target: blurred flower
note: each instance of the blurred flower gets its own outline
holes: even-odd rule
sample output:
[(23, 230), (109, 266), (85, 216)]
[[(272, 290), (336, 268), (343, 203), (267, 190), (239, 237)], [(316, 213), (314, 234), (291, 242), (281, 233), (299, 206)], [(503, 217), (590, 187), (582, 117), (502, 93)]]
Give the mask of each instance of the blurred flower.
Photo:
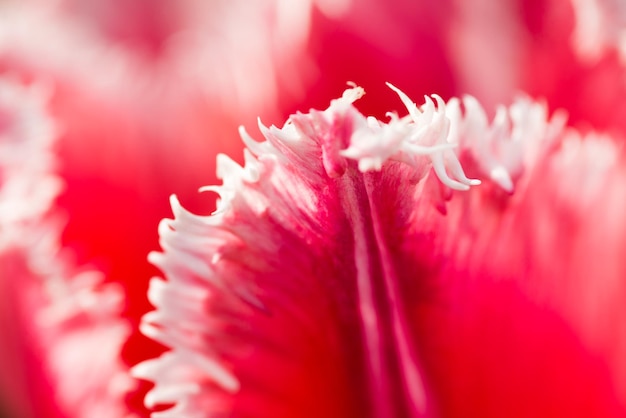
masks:
[(53, 172), (56, 161), (51, 150), (57, 130), (45, 111), (46, 91), (40, 86), (23, 86), (13, 80), (2, 79), (0, 83), (0, 275), (0, 337), (3, 342), (0, 352), (2, 408), (18, 417), (95, 417), (126, 416), (127, 412), (124, 396), (132, 385), (120, 358), (121, 347), (130, 332), (128, 324), (119, 318), (122, 300), (121, 289), (112, 284), (102, 285), (103, 276), (99, 272), (76, 268), (59, 249), (59, 234), (62, 226), (56, 210), (51, 209), (53, 200), (60, 190), (61, 181)]

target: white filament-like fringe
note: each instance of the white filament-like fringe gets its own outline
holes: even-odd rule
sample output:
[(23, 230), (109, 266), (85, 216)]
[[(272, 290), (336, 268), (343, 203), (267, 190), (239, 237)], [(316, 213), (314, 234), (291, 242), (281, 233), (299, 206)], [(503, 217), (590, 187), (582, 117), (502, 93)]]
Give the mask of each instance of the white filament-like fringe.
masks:
[(369, 119), (367, 125), (355, 130), (348, 148), (340, 153), (344, 156), (357, 160), (360, 171), (380, 170), (385, 162), (390, 159), (406, 162), (417, 167), (424, 164), (422, 157), (430, 158), (435, 174), (443, 184), (455, 190), (466, 190), (471, 186), (480, 184), (480, 181), (467, 178), (459, 161), (457, 153), (469, 152), (485, 176), (507, 192), (514, 192), (514, 178), (520, 174), (525, 164), (529, 164), (533, 159), (531, 155), (536, 149), (550, 142), (561, 132), (566, 119), (563, 113), (557, 113), (549, 120), (545, 105), (533, 102), (527, 98), (519, 98), (508, 108), (498, 107), (494, 120), (489, 124), (485, 111), (475, 98), (466, 95), (462, 101), (464, 113), (461, 108), (461, 101), (454, 97), (446, 104), (439, 96), (433, 95), (436, 105), (430, 97), (425, 97), (425, 104), (420, 107), (410, 100), (407, 95), (393, 85), (388, 84), (399, 96), (409, 113), (408, 117), (401, 119), (391, 113), (389, 124)]
[(458, 143), (458, 151), (470, 154), (483, 175), (507, 192), (512, 193), (515, 188), (515, 179), (521, 175), (524, 169), (530, 167), (537, 159), (538, 153), (547, 148), (562, 133), (567, 118), (564, 112), (556, 112), (549, 118), (545, 104), (535, 102), (525, 97), (520, 97), (508, 108), (499, 106), (493, 121), (489, 123), (485, 111), (475, 98), (466, 95), (462, 101), (464, 113), (461, 109), (461, 100), (454, 98), (448, 102), (447, 115), (451, 121), (450, 141)]
[[(155, 418), (178, 417), (196, 417), (202, 411), (203, 416), (211, 416), (199, 403), (205, 386), (210, 383), (228, 392), (236, 392), (239, 388), (239, 381), (204, 342), (212, 336), (212, 322), (204, 312), (204, 307), (217, 290), (228, 294), (227, 286), (213, 267), (219, 260), (219, 250), (222, 245), (232, 239), (232, 235), (221, 228), (221, 218), (227, 211), (227, 207), (219, 207), (217, 212), (209, 217), (195, 215), (185, 210), (176, 198), (172, 196), (171, 205), (175, 216), (173, 220), (164, 219), (159, 228), (163, 253), (152, 252), (148, 260), (160, 269), (169, 280), (153, 279), (150, 283), (149, 298), (156, 310), (145, 315), (139, 328), (143, 334), (171, 348), (171, 350), (158, 358), (140, 363), (131, 370), (132, 376), (154, 382), (155, 386), (147, 395), (144, 402), (148, 408), (166, 404), (176, 404), (171, 409), (151, 414)], [(222, 187), (204, 188), (221, 194), (222, 206), (229, 204), (237, 192), (236, 188), (245, 176), (244, 169), (226, 157), (219, 157), (218, 170), (225, 183)]]

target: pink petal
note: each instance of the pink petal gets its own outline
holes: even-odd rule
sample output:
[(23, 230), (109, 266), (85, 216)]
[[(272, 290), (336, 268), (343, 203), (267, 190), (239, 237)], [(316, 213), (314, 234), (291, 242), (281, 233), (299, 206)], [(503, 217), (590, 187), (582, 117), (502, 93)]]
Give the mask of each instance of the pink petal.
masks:
[(126, 416), (125, 393), (131, 385), (119, 358), (121, 346), (129, 332), (128, 325), (118, 317), (122, 306), (122, 291), (114, 286), (101, 284), (103, 277), (97, 272), (77, 269), (59, 250), (60, 222), (50, 207), (62, 183), (53, 173), (55, 161), (51, 152), (56, 130), (45, 111), (46, 89), (35, 85), (27, 87), (3, 78), (0, 82), (0, 244), (0, 326), (1, 339), (0, 358), (3, 371), (0, 382), (8, 409), (19, 417), (95, 417)]

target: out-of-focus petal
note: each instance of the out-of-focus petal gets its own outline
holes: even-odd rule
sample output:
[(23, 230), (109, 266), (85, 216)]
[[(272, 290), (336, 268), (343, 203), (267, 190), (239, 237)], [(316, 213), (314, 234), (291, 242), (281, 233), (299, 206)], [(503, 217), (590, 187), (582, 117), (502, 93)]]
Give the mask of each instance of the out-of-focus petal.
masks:
[(52, 150), (56, 129), (45, 110), (48, 93), (41, 85), (24, 86), (14, 81), (3, 79), (0, 83), (0, 238), (0, 331), (2, 335), (0, 384), (8, 411), (20, 417), (84, 417), (127, 416), (124, 394), (131, 386), (119, 356), (122, 345), (129, 332), (128, 325), (118, 317), (122, 308), (121, 290), (114, 286), (101, 284), (102, 276), (94, 271), (76, 269), (59, 249), (60, 223), (51, 204), (61, 188), (61, 180), (54, 175), (55, 161)]
[(626, 59), (626, 5), (618, 0), (572, 0), (572, 3), (576, 21), (574, 31), (572, 35), (572, 46), (582, 59), (591, 62), (598, 61), (605, 54), (610, 51), (618, 51)]
[(586, 0), (567, 2), (551, 0), (522, 1), (518, 0), (505, 0), (497, 2), (481, 1), (465, 2), (461, 1), (451, 2), (449, 21), (441, 21), (445, 28), (445, 47), (456, 82), (456, 94), (473, 94), (489, 110), (494, 109), (499, 102), (510, 102), (521, 90), (535, 97), (544, 97), (553, 108), (566, 108), (572, 125), (584, 132), (591, 130), (626, 131), (626, 73), (621, 49), (623, 49), (624, 7), (619, 1)]
[[(526, 56), (523, 65), (526, 69), (520, 81), (518, 88), (533, 95), (544, 97), (553, 108), (567, 108), (572, 125), (586, 132), (592, 129), (613, 132), (626, 132), (626, 74), (624, 65), (615, 49), (609, 48), (603, 53), (597, 53), (597, 58), (592, 62), (581, 57), (580, 51), (565, 46), (570, 45), (575, 27), (585, 26), (583, 20), (594, 19), (592, 15), (587, 14), (577, 15), (569, 3), (548, 0), (535, 3), (522, 1), (519, 6), (522, 10), (523, 24), (527, 33)], [(623, 20), (623, 12), (616, 11), (611, 14), (617, 21)], [(607, 27), (614, 24), (607, 22)]]
[(520, 88), (519, 81), (522, 74), (529, 69), (523, 65), (525, 56), (526, 36), (515, 2), (510, 0), (494, 2), (487, 0), (478, 0), (472, 1), (454, 0), (448, 6), (449, 12), (447, 21), (440, 23), (445, 30), (449, 63), (452, 67), (458, 84), (457, 93), (476, 95), (488, 110), (501, 103), (509, 102), (513, 93)]

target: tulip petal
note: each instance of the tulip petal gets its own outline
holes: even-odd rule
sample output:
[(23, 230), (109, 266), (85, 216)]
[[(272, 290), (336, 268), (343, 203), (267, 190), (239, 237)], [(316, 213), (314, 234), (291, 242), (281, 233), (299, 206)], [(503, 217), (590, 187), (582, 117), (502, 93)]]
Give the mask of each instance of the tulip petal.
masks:
[(0, 355), (3, 371), (0, 382), (4, 393), (11, 394), (7, 405), (14, 414), (25, 417), (93, 417), (128, 416), (124, 396), (131, 383), (119, 358), (121, 346), (130, 331), (128, 325), (119, 318), (122, 302), (121, 290), (114, 286), (101, 284), (103, 277), (99, 272), (77, 269), (59, 249), (60, 221), (51, 208), (62, 183), (53, 173), (55, 162), (52, 151), (56, 128), (45, 111), (49, 90), (41, 85), (24, 86), (14, 80), (2, 79), (0, 83), (0, 238), (0, 331), (3, 342)]

